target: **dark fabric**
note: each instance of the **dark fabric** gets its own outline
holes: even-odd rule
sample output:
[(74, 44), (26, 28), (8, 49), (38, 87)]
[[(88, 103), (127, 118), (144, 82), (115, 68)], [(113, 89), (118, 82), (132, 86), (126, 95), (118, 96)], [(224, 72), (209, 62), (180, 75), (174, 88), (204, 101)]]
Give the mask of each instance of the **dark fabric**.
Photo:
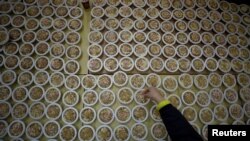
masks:
[(185, 118), (175, 107), (170, 104), (162, 108), (159, 111), (162, 118), (162, 120), (165, 125), (169, 135), (172, 140), (173, 141), (203, 141), (203, 139), (201, 137), (189, 123)]

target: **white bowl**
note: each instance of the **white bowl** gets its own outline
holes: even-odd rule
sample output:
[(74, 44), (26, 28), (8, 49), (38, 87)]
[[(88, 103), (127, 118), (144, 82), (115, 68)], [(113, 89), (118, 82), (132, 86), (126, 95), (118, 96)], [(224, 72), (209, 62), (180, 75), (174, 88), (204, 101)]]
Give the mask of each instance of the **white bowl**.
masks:
[[(33, 83), (34, 79), (34, 77), (33, 73), (32, 73), (29, 71), (25, 71), (21, 72), (18, 76), (18, 77), (17, 81), (19, 85), (24, 86), (29, 86)], [(22, 80), (25, 76), (26, 79), (28, 74), (31, 78), (29, 79), (31, 80), (26, 80), (25, 82), (21, 82), (21, 78)]]
[[(67, 22), (67, 26), (69, 30), (77, 31), (81, 30), (82, 26), (83, 28), (82, 21), (78, 19), (72, 19)], [(76, 21), (81, 24), (79, 26), (78, 28), (73, 28), (70, 26), (71, 22), (73, 22), (74, 21)]]
[[(243, 118), (244, 116), (244, 112), (242, 106), (238, 104), (232, 104), (231, 106), (230, 104), (229, 110), (229, 114), (233, 119), (238, 120)], [(236, 109), (232, 109), (236, 106), (238, 107), (240, 111), (239, 110), (240, 113), (239, 114), (241, 115), (237, 116), (233, 115), (233, 112), (232, 114), (233, 111), (231, 111)]]
[[(186, 73), (181, 74), (178, 78), (178, 81), (181, 87), (185, 89), (188, 89), (192, 87), (193, 85), (193, 77), (190, 75)], [(191, 81), (189, 81), (190, 83), (190, 85), (186, 86), (183, 84), (181, 78), (187, 76), (189, 77)]]
[[(130, 86), (134, 89), (142, 89), (145, 85), (145, 78), (140, 74), (135, 74), (131, 76), (129, 80), (129, 82)], [(133, 77), (140, 77), (141, 78), (143, 82), (142, 81), (140, 86), (139, 84), (139, 87), (133, 85), (132, 81)]]
[[(28, 89), (26, 87), (22, 86), (19, 86), (15, 88), (12, 92), (12, 100), (15, 102), (24, 102), (28, 97)], [(23, 99), (17, 99), (15, 95), (17, 93), (21, 92), (20, 93), (24, 92), (24, 94), (22, 95), (24, 95)]]
[[(169, 101), (171, 97), (174, 97), (178, 100), (179, 104), (177, 105), (176, 106), (177, 109), (180, 109), (182, 105), (182, 102), (179, 96), (175, 94), (171, 94), (167, 96), (167, 98)], [(174, 106), (175, 106), (174, 103), (170, 103)], [(171, 102), (171, 101), (170, 100), (170, 102)]]
[(230, 104), (236, 103), (238, 100), (238, 92), (235, 92), (237, 91), (231, 88), (228, 88), (224, 90), (225, 100)]
[[(118, 141), (119, 140), (128, 141), (130, 139), (131, 133), (130, 129), (125, 125), (119, 125), (115, 127), (113, 133), (114, 139)], [(128, 137), (125, 139), (119, 139), (115, 136), (117, 135), (121, 135), (115, 132), (120, 128), (125, 128), (126, 129), (128, 133)], [(123, 134), (123, 131), (122, 132)]]
[[(68, 59), (72, 59), (76, 60), (79, 59), (82, 53), (81, 48), (78, 46), (72, 45), (74, 46), (69, 46), (66, 50), (65, 52), (66, 56)], [(71, 50), (75, 51), (78, 50), (78, 55), (77, 53), (72, 55), (70, 53)]]
[[(250, 83), (250, 79), (249, 75), (248, 75), (244, 73), (239, 73), (237, 76), (237, 80), (238, 84), (242, 87), (249, 87)], [(243, 80), (240, 79), (244, 78), (243, 79)]]
[[(201, 107), (208, 107), (210, 105), (211, 101), (211, 96), (205, 91), (199, 91), (196, 95), (197, 100), (196, 103)], [(199, 97), (201, 94), (201, 100), (205, 100), (206, 101), (207, 99), (207, 103), (202, 103), (199, 101)]]
[[(45, 105), (41, 102), (34, 102), (30, 105), (29, 110), (29, 112), (28, 112), (31, 119), (35, 120), (39, 120), (42, 119), (45, 113), (46, 109), (45, 110)], [(42, 106), (42, 107), (43, 108), (38, 110), (43, 110), (43, 114), (42, 112), (41, 115), (37, 117), (34, 117), (31, 112), (31, 110), (33, 107), (34, 106), (38, 104)]]
[[(77, 93), (74, 91), (68, 91), (64, 93), (62, 99), (64, 105), (70, 107), (70, 106), (73, 107), (76, 105), (77, 105), (77, 104), (79, 101), (79, 97), (78, 93)], [(66, 98), (67, 94), (71, 94), (75, 95), (74, 96), (74, 97), (71, 95), (69, 97), (69, 98), (73, 98), (75, 99), (74, 103), (67, 103), (66, 99), (67, 97)]]
[(148, 47), (148, 52), (150, 56), (155, 57), (159, 57), (160, 56), (162, 52), (162, 48), (159, 44), (155, 43), (151, 43)]
[[(160, 24), (159, 20), (155, 19), (151, 18), (153, 19), (149, 19), (147, 22), (147, 26), (150, 31), (149, 33), (153, 31), (157, 31), (161, 28), (161, 22)], [(157, 35), (160, 36), (160, 34)], [(157, 33), (159, 32), (155, 32)]]
[[(125, 30), (120, 31), (118, 35), (119, 36), (119, 40), (120, 40), (125, 43), (131, 42), (133, 38), (133, 33), (130, 31), (125, 29)], [(128, 39), (124, 39), (122, 38), (124, 33), (126, 33), (127, 36), (129, 34), (130, 37)]]
[[(101, 56), (103, 51), (102, 47), (100, 45), (96, 44), (93, 44), (89, 46), (87, 51), (89, 56), (93, 58), (97, 57), (97, 58)], [(94, 47), (98, 47), (99, 49), (99, 53), (97, 54), (92, 54), (91, 52), (91, 48), (93, 48)]]
[[(184, 57), (182, 58), (187, 58), (189, 56), (190, 52), (190, 51), (186, 45), (178, 45), (176, 49), (177, 56), (179, 56), (180, 58)], [(179, 51), (183, 51), (184, 48), (186, 51), (187, 52), (182, 53)]]
[(108, 141), (111, 141), (113, 136), (113, 132), (111, 127), (108, 125), (99, 125), (101, 126), (97, 127), (95, 135), (96, 135), (96, 137), (97, 141), (102, 141), (103, 139), (100, 138), (98, 133), (100, 129), (101, 131), (103, 127), (104, 128), (107, 128), (108, 131), (109, 129), (110, 135), (111, 133), (110, 138), (104, 140)]
[[(206, 75), (204, 75), (198, 74), (200, 75), (196, 75), (194, 78), (194, 83), (197, 88), (203, 90), (207, 88), (209, 83), (208, 81), (210, 80), (208, 80)], [(205, 83), (205, 86), (203, 87), (198, 84), (199, 79), (198, 81), (199, 77), (203, 77), (206, 82), (202, 81)]]
[(244, 112), (247, 117), (250, 117), (250, 102), (248, 102), (244, 104), (243, 108)]
[[(127, 72), (128, 72), (134, 69), (134, 60), (132, 58), (128, 57), (122, 57), (119, 61), (119, 67), (122, 71)], [(130, 65), (132, 66), (127, 66), (128, 64), (125, 64), (122, 62), (125, 60), (126, 60), (130, 62), (132, 64), (129, 64)], [(123, 67), (123, 65), (125, 65), (126, 68)], [(126, 63), (128, 63), (127, 61)]]
[[(105, 21), (104, 25), (105, 25), (105, 28), (109, 29), (110, 30), (116, 30), (120, 27), (122, 27), (121, 24), (123, 20), (127, 19), (128, 18), (124, 18), (120, 20), (120, 21), (119, 23), (118, 19), (114, 18), (107, 18)], [(103, 28), (100, 29), (103, 29), (104, 28), (103, 26)]]
[[(149, 60), (147, 58), (143, 57), (140, 57), (136, 59), (135, 62), (135, 68), (139, 71), (144, 72), (148, 70), (150, 66)], [(138, 65), (138, 62), (141, 60), (143, 60), (147, 62), (146, 66), (145, 67), (143, 66)]]
[[(189, 59), (185, 58), (179, 58), (178, 61), (179, 66), (179, 70), (184, 73), (189, 72), (191, 69), (191, 63)], [(187, 68), (186, 66), (184, 66), (185, 68), (180, 67), (183, 65), (181, 65), (181, 61), (186, 61), (184, 62), (188, 64)]]
[[(100, 31), (104, 29), (105, 25), (105, 23), (103, 19), (99, 18), (93, 18), (90, 22), (90, 29), (95, 30), (99, 30)], [(98, 25), (97, 26), (97, 27), (94, 26), (95, 24), (100, 24)]]
[[(84, 104), (84, 105), (88, 106), (92, 106), (96, 104), (98, 100), (98, 96), (96, 91), (92, 90), (86, 90), (82, 95), (82, 100)], [(94, 94), (96, 98), (94, 102), (92, 103), (86, 103), (84, 99), (85, 95), (88, 93), (90, 92)]]
[[(105, 59), (104, 62), (104, 69), (109, 72), (114, 72), (118, 69), (119, 65), (119, 63), (117, 59), (113, 57), (109, 57)], [(115, 67), (113, 68), (110, 67), (112, 66), (106, 66), (109, 65), (108, 62), (110, 60), (114, 60), (115, 61), (115, 65), (114, 63)]]
[[(136, 44), (134, 47), (134, 55), (137, 57), (145, 57), (146, 56), (148, 52), (148, 48), (143, 44)], [(141, 52), (136, 52), (139, 51)]]
[[(218, 68), (218, 63), (216, 59), (214, 58), (210, 58), (210, 57), (205, 60), (205, 65), (206, 69), (210, 71), (211, 72), (213, 72), (217, 70)], [(208, 61), (210, 60), (214, 61), (216, 65), (215, 68), (212, 69), (208, 67)]]
[[(79, 18), (79, 19), (84, 15), (83, 10), (79, 7), (73, 7), (69, 10), (69, 14), (70, 18), (74, 19), (75, 18)], [(79, 15), (74, 16), (72, 13), (73, 10), (79, 10), (80, 11)]]
[[(151, 66), (149, 66), (152, 71), (157, 72), (162, 72), (164, 69), (164, 63), (163, 59), (162, 59), (159, 57), (154, 57), (150, 60), (149, 65)], [(162, 64), (161, 68), (157, 68), (159, 67), (155, 68), (153, 66), (153, 64), (155, 64), (158, 63)]]
[(8, 106), (8, 110), (5, 116), (4, 114), (3, 116), (4, 112), (5, 112), (7, 111), (3, 111), (1, 114), (0, 120), (1, 119), (5, 119), (6, 121), (6, 119), (11, 113), (12, 108), (10, 103), (6, 101), (0, 101), (1, 107), (4, 107), (3, 104)]
[[(39, 24), (41, 28), (44, 29), (49, 29), (53, 26), (54, 20), (50, 17), (44, 17), (39, 20), (41, 21), (37, 21), (38, 25), (37, 28), (35, 28), (32, 30), (37, 29), (39, 26)], [(44, 25), (43, 22), (50, 22), (48, 25)], [(26, 29), (28, 29), (27, 26)]]
[(104, 48), (103, 51), (105, 56), (106, 55), (108, 57), (113, 57), (118, 55), (118, 46), (116, 44), (112, 43), (108, 43)]
[[(140, 123), (136, 123), (132, 125), (131, 130), (131, 135), (133, 139), (138, 141), (141, 140), (145, 140), (143, 139), (147, 138), (148, 134), (148, 128), (144, 125), (146, 124)], [(145, 135), (141, 138), (139, 138), (133, 135), (133, 129), (137, 126), (143, 126), (145, 131)]]
[[(131, 44), (127, 43), (122, 43), (119, 47), (119, 49), (118, 50), (120, 55), (124, 57), (128, 57), (132, 55), (134, 51), (134, 48)], [(129, 50), (124, 50), (127, 49), (128, 49), (129, 48)], [(126, 48), (127, 46), (128, 48)]]
[[(157, 105), (153, 105), (150, 110), (150, 115), (152, 119), (157, 122), (157, 121), (162, 121), (159, 111), (157, 111), (156, 107)], [(154, 111), (157, 112), (159, 114), (157, 118), (155, 116), (154, 113), (153, 113)], [(158, 119), (157, 119), (158, 118)]]
[[(124, 88), (119, 89), (117, 93), (118, 95), (117, 94), (118, 100), (121, 104), (130, 104), (133, 100), (133, 90), (131, 88), (127, 87), (122, 87)], [(130, 92), (131, 94), (130, 100), (126, 102), (127, 101), (123, 101), (120, 97), (120, 93), (124, 90), (126, 90)]]
[[(10, 56), (6, 56), (4, 64), (4, 67), (9, 70), (13, 70), (17, 68), (19, 66), (20, 62), (20, 58), (16, 55), (8, 55)], [(12, 60), (13, 62), (13, 60), (16, 61), (16, 64), (12, 65)], [(8, 66), (8, 62), (9, 63), (11, 63), (11, 64), (9, 64), (11, 66)]]
[(4, 120), (0, 120), (0, 124), (2, 129), (0, 136), (2, 139), (7, 133), (8, 127), (8, 123)]
[[(202, 108), (199, 112), (199, 118), (203, 124), (209, 124), (213, 123), (214, 119), (214, 114), (212, 110), (210, 108), (206, 107), (204, 108)], [(202, 117), (202, 112), (204, 111), (207, 110), (212, 114), (212, 118), (211, 121), (208, 122), (203, 120)], [(205, 114), (207, 114), (206, 112)]]
[[(173, 58), (169, 58), (165, 61), (164, 65), (165, 63), (165, 69), (169, 72), (174, 73), (172, 72), (177, 72), (179, 68), (179, 65), (177, 60)], [(175, 62), (176, 63), (176, 67), (177, 68), (173, 69), (168, 68), (167, 63), (168, 61), (172, 61), (171, 60)]]
[[(102, 124), (106, 124), (105, 125), (107, 124), (108, 125), (112, 123), (114, 119), (115, 115), (114, 111), (109, 107), (103, 107), (99, 109), (97, 113), (97, 117), (98, 121)], [(107, 122), (102, 121), (100, 115), (101, 111), (107, 109), (110, 111), (111, 111), (112, 116), (110, 120)], [(108, 115), (106, 114), (105, 114), (106, 116)]]
[[(188, 121), (192, 123), (195, 122), (197, 120), (197, 112), (196, 109), (194, 109), (193, 107), (187, 106), (183, 108), (181, 113), (184, 115), (184, 111), (189, 108), (193, 110), (195, 114), (194, 116), (194, 119), (191, 120), (190, 121), (187, 119), (187, 121)], [(185, 117), (185, 116), (184, 116)]]
[[(39, 42), (40, 43), (36, 44), (35, 49), (35, 53), (40, 56), (43, 56), (47, 54), (50, 50), (50, 46), (47, 42), (43, 41), (39, 41)], [(43, 45), (42, 47), (38, 45), (41, 45), (42, 44), (47, 46), (45, 47), (44, 48), (48, 47), (47, 48), (47, 50), (41, 53), (40, 53), (38, 49), (39, 49), (39, 47), (41, 47), (42, 50), (43, 48), (42, 49)], [(48, 38), (49, 38), (49, 37), (48, 36)]]
[[(194, 92), (190, 90), (187, 90), (183, 92), (181, 96), (182, 101), (185, 105), (190, 106), (194, 105), (197, 101), (197, 97)], [(193, 97), (194, 98), (192, 102), (191, 103), (187, 103), (187, 101), (185, 99), (185, 94), (188, 94), (186, 93), (190, 93)]]
[[(9, 125), (7, 131), (8, 129), (8, 135), (12, 138), (18, 138), (22, 136), (24, 134), (25, 130), (25, 123), (23, 121), (19, 120), (16, 120), (12, 121)], [(17, 136), (10, 133), (12, 132), (10, 130), (12, 129), (10, 129), (13, 124), (15, 124), (16, 123), (20, 123), (22, 127), (22, 132), (18, 135)]]
[[(65, 41), (66, 36), (64, 31), (56, 30), (52, 32), (51, 31), (50, 41), (51, 39), (52, 43), (61, 43)], [(62, 34), (63, 38), (62, 36), (62, 39), (58, 40), (58, 41), (54, 39), (53, 38), (54, 33), (55, 34)]]
[[(117, 32), (112, 30), (108, 31), (104, 33), (104, 38), (105, 42), (110, 43), (115, 43), (119, 41), (119, 36)], [(109, 34), (115, 34), (116, 38), (117, 39), (113, 39), (110, 41), (107, 39)]]
[[(65, 53), (65, 48), (66, 48), (63, 44), (57, 43), (52, 45), (51, 44), (50, 55), (53, 57), (62, 57)], [(55, 51), (60, 50), (57, 52)]]
[[(44, 128), (43, 132), (45, 137), (49, 138), (53, 138), (57, 137), (58, 133), (59, 135), (60, 128), (60, 124), (56, 121), (47, 121), (44, 125), (44, 126), (43, 130)], [(56, 124), (56, 125), (58, 129), (59, 130), (55, 133), (54, 134), (53, 136), (48, 135), (45, 130), (46, 130), (46, 126), (50, 124), (52, 124), (50, 123)]]
[[(31, 31), (27, 31), (23, 33), (21, 37), (22, 37), (22, 42), (25, 43), (31, 43), (35, 42), (36, 38), (37, 38), (37, 34), (33, 31), (29, 30)], [(26, 34), (27, 34), (30, 33), (34, 35), (34, 38), (32, 40), (28, 41), (27, 41), (24, 39)], [(20, 30), (20, 29), (19, 28), (19, 30)]]
[[(165, 76), (163, 79), (162, 84), (164, 89), (169, 92), (173, 92), (177, 90), (178, 86), (178, 83), (175, 77), (173, 76)], [(167, 85), (166, 87), (165, 83), (168, 79), (171, 80), (173, 80), (176, 86), (172, 89), (167, 88)]]
[[(34, 83), (37, 85), (41, 85), (42, 86), (46, 85), (49, 81), (50, 76), (48, 72), (46, 71), (37, 71), (34, 76)], [(37, 78), (41, 72), (42, 75), (43, 73), (43, 79), (47, 79), (45, 81), (41, 83), (39, 82), (38, 82)]]
[[(133, 96), (135, 97), (133, 98), (138, 105), (143, 105), (141, 106), (146, 105), (150, 102), (150, 99), (145, 97), (142, 93), (143, 91), (143, 89), (140, 89), (136, 91)], [(140, 95), (139, 99), (140, 98), (144, 98), (142, 99), (143, 101), (142, 102), (137, 99), (137, 95)]]
[[(136, 42), (137, 44), (141, 44), (139, 43), (144, 44), (148, 39), (148, 38), (145, 32), (140, 31), (136, 31), (134, 34), (133, 38), (134, 42)], [(145, 39), (140, 40), (142, 41), (137, 41), (136, 38), (136, 34), (143, 34), (142, 37), (143, 35)]]
[[(10, 86), (6, 85), (1, 85), (0, 87), (1, 95), (2, 95), (0, 99), (0, 100), (4, 101), (8, 101), (8, 100), (12, 95), (12, 90)], [(5, 94), (3, 94), (7, 91), (9, 93)]]
[(80, 141), (84, 141), (81, 137), (81, 131), (85, 128), (90, 128), (92, 130), (93, 134), (92, 138), (90, 139), (89, 140), (89, 141), (93, 141), (95, 139), (96, 135), (95, 130), (92, 126), (88, 125), (85, 125), (81, 127), (78, 132), (78, 138)]
[[(65, 73), (70, 75), (71, 74), (77, 74), (75, 73), (79, 72), (80, 68), (80, 65), (78, 61), (74, 60), (69, 60), (65, 63), (64, 67), (64, 71)], [(70, 67), (66, 66), (70, 63), (72, 63), (76, 65), (76, 69), (72, 72), (71, 73), (68, 69), (67, 71), (67, 68), (73, 68), (69, 66)]]
[[(31, 140), (33, 140), (41, 138), (43, 135), (43, 131), (44, 129), (42, 124), (38, 121), (33, 121), (29, 123), (26, 128), (26, 136)], [(29, 135), (29, 132), (33, 133), (31, 129), (29, 129), (31, 125), (32, 126), (32, 124), (38, 124), (39, 125), (41, 129), (40, 133), (37, 137), (33, 137)]]
[[(111, 76), (106, 74), (101, 74), (103, 75), (98, 76), (97, 81), (97, 86), (102, 89), (108, 89), (112, 87), (113, 83), (112, 77)], [(100, 82), (99, 82), (102, 77), (105, 77), (109, 79), (107, 80), (111, 82), (110, 83), (109, 85), (104, 87), (100, 85)]]
[[(204, 61), (200, 58), (194, 58), (191, 63), (192, 69), (197, 72), (199, 73), (203, 71), (204, 71), (205, 67)], [(195, 68), (194, 63), (195, 60), (199, 60), (201, 63), (202, 64), (201, 69), (197, 69)]]
[(75, 127), (75, 126), (67, 124), (65, 125), (61, 128), (61, 129), (59, 134), (60, 138), (62, 141), (66, 141), (67, 140), (63, 139), (62, 135), (63, 131), (64, 128), (68, 128), (73, 129), (74, 133), (74, 135), (71, 140), (74, 140), (75, 139), (77, 135), (77, 131)]
[[(65, 38), (66, 43), (70, 45), (74, 45), (78, 44), (81, 40), (81, 36), (78, 32), (74, 31), (70, 32), (69, 31), (66, 35), (67, 38)], [(75, 34), (79, 37), (78, 38), (75, 42), (71, 42), (68, 40), (68, 36), (71, 34)]]
[[(162, 140), (167, 139), (165, 138), (169, 135), (168, 134), (167, 130), (164, 124), (160, 122), (156, 122), (152, 125), (151, 130), (151, 136), (156, 140)], [(159, 138), (155, 136), (154, 131), (153, 131), (156, 126), (160, 126), (159, 125), (163, 127), (164, 129), (164, 131), (161, 131), (164, 133), (165, 130), (165, 133), (163, 137)], [(157, 131), (156, 134), (158, 134)]]
[(116, 18), (119, 14), (119, 9), (118, 8), (114, 6), (108, 5), (104, 10), (104, 11), (106, 17)]
[[(88, 75), (84, 75), (81, 80), (81, 86), (85, 89), (94, 89), (96, 87), (97, 83), (96, 77), (95, 76), (91, 74), (86, 74)], [(92, 87), (88, 87), (87, 85), (83, 83), (84, 79), (92, 79), (91, 82), (92, 83), (93, 83)]]
[[(51, 86), (56, 87), (61, 87), (64, 83), (65, 77), (63, 73), (61, 72), (53, 72), (50, 76), (49, 81)], [(53, 77), (58, 77), (58, 76), (62, 78), (62, 82), (61, 80), (59, 84), (57, 84), (53, 83), (53, 79), (52, 81)]]
[[(91, 124), (95, 121), (96, 117), (96, 113), (95, 109), (94, 109), (91, 107), (85, 107), (82, 109), (81, 110), (79, 114), (80, 121), (84, 124)], [(88, 109), (92, 111), (94, 115), (93, 114), (93, 119), (89, 121), (84, 120), (82, 116), (82, 115), (85, 109), (86, 111)]]
[[(58, 102), (61, 97), (61, 92), (58, 88), (54, 87), (51, 87), (47, 89), (45, 93), (44, 98), (47, 103), (54, 103)], [(48, 97), (50, 96), (48, 95), (51, 90), (53, 92), (54, 91), (58, 92), (58, 97), (55, 99), (51, 99), (54, 101), (51, 101)]]
[[(29, 108), (27, 104), (23, 102), (17, 102), (19, 103), (15, 103), (11, 110), (11, 114), (14, 119), (22, 120), (23, 119), (27, 117), (29, 110)], [(16, 114), (18, 115), (20, 111), (19, 110), (15, 111), (18, 113), (14, 113), (15, 112), (14, 109), (19, 105), (21, 105), (25, 107), (26, 109), (25, 108), (26, 111), (22, 117), (16, 117)], [(23, 110), (22, 108), (21, 111)]]
[(152, 87), (152, 85), (147, 81), (151, 78), (149, 77), (154, 77), (152, 76), (156, 77), (158, 82), (155, 83), (153, 87), (158, 87), (156, 88), (160, 87), (161, 83), (161, 79), (159, 75), (154, 73), (151, 73), (147, 75), (145, 81), (146, 81), (146, 85), (149, 87)]
[[(80, 79), (79, 76), (75, 75), (68, 75), (65, 79), (65, 84), (64, 82), (65, 87), (69, 90), (75, 90), (79, 88), (81, 81), (80, 83)], [(68, 78), (69, 80), (70, 78), (71, 77), (75, 77), (77, 79), (77, 83), (79, 83), (75, 86), (71, 87), (67, 85)]]
[[(127, 84), (128, 80), (128, 76), (125, 72), (121, 71), (118, 71), (114, 73), (112, 77), (113, 82), (116, 86), (121, 87), (125, 86)], [(117, 75), (118, 75), (121, 74), (122, 76), (117, 78), (119, 79), (125, 79), (123, 83), (120, 83), (116, 82), (115, 77)], [(122, 77), (123, 75), (124, 76), (124, 78)]]
[[(169, 58), (173, 58), (177, 53), (176, 48), (173, 46), (169, 46), (167, 45), (162, 48), (162, 54), (165, 56), (163, 57)], [(168, 48), (169, 48), (173, 49), (171, 50), (174, 51), (174, 53), (170, 55), (166, 54), (166, 52), (164, 50)]]
[[(103, 67), (103, 63), (101, 59), (97, 58), (92, 58), (88, 61), (87, 66), (87, 67), (90, 71), (91, 72), (95, 72), (93, 73), (100, 72), (101, 71)], [(98, 61), (100, 64), (100, 68), (99, 68), (95, 70), (92, 69), (92, 66), (95, 66), (97, 64), (93, 64), (94, 59), (95, 60)], [(119, 64), (120, 64), (120, 63), (119, 62)]]
[[(208, 77), (209, 84), (213, 87), (218, 88), (216, 87), (220, 87), (222, 84), (222, 79), (221, 75), (220, 75), (217, 73), (213, 73), (215, 72), (211, 73), (210, 73)], [(213, 85), (212, 80), (213, 74), (216, 79), (216, 82), (218, 82), (218, 84), (214, 84)], [(218, 79), (218, 80), (217, 81), (217, 79)]]
[[(124, 123), (122, 124), (129, 122), (131, 118), (132, 113), (129, 107), (125, 106), (118, 106), (115, 111), (115, 119), (120, 123)], [(123, 121), (119, 119), (117, 113), (118, 115), (118, 111), (120, 108), (124, 108), (128, 110), (129, 114), (127, 119), (124, 121)]]
[[(232, 88), (236, 86), (236, 79), (234, 75), (227, 73), (223, 75), (222, 80), (224, 81), (222, 81), (225, 86), (228, 87), (232, 87)], [(231, 77), (233, 81), (234, 81), (232, 85), (228, 85), (225, 81), (226, 77)]]
[[(116, 99), (116, 97), (113, 91), (109, 90), (104, 90), (100, 92), (99, 95), (99, 101), (102, 106), (107, 106), (108, 107), (114, 104), (114, 103)], [(111, 99), (112, 96), (113, 98), (111, 102), (107, 104), (102, 101), (102, 97), (105, 97), (103, 98), (107, 97), (106, 98)], [(109, 93), (112, 95), (105, 95), (105, 93)], [(103, 95), (105, 96), (102, 96)]]
[[(52, 120), (56, 120), (60, 118), (62, 113), (62, 109), (60, 105), (57, 103), (52, 103), (48, 105), (45, 110), (45, 114), (47, 119)], [(48, 110), (51, 106), (55, 106), (59, 108), (59, 114), (55, 117), (50, 117), (49, 113), (48, 115)]]
[[(228, 110), (226, 106), (221, 104), (218, 105), (217, 104), (214, 108), (214, 112), (213, 110), (214, 114), (215, 119), (216, 119), (222, 122), (227, 120), (228, 118), (228, 114), (229, 116), (228, 111)], [(218, 109), (219, 107), (220, 109), (223, 108), (225, 113), (225, 116), (222, 120), (221, 118), (217, 116), (216, 112)]]
[[(132, 110), (131, 115), (132, 113), (132, 118), (135, 122), (139, 122), (140, 123), (146, 121), (148, 118), (148, 111), (145, 106), (141, 105), (139, 105), (135, 106)], [(143, 108), (146, 113), (145, 117), (143, 118), (145, 119), (136, 119), (135, 115), (134, 114), (134, 113), (137, 108)]]
[[(50, 59), (52, 60), (49, 61), (49, 65), (48, 65), (51, 70), (55, 72), (59, 72), (63, 70), (65, 65), (64, 60), (62, 58), (58, 57), (54, 57)], [(57, 66), (56, 63), (60, 63), (62, 63)], [(54, 66), (55, 64), (56, 66)]]
[[(220, 91), (222, 90), (218, 88), (215, 88), (211, 89), (209, 93), (211, 97), (211, 101), (216, 104), (221, 104), (222, 103), (224, 99), (224, 95), (222, 91)], [(214, 92), (216, 95), (213, 95)], [(216, 99), (214, 99), (215, 96)]]
[[(35, 69), (38, 70), (46, 70), (49, 66), (50, 62), (48, 57), (44, 56), (38, 56), (40, 57), (36, 58), (35, 63)], [(41, 59), (43, 59), (47, 60), (47, 64), (44, 68), (40, 68), (37, 64), (39, 59), (40, 60)]]
[[(79, 116), (78, 115), (78, 110), (72, 107), (69, 107), (65, 109), (64, 110), (62, 113), (61, 118), (62, 116), (62, 120), (65, 124), (70, 125), (68, 124), (73, 124), (77, 122)], [(64, 114), (68, 111), (66, 110), (73, 110), (74, 111), (76, 115), (75, 114), (75, 119), (74, 120), (69, 122), (69, 120), (68, 122), (66, 118), (65, 120)]]

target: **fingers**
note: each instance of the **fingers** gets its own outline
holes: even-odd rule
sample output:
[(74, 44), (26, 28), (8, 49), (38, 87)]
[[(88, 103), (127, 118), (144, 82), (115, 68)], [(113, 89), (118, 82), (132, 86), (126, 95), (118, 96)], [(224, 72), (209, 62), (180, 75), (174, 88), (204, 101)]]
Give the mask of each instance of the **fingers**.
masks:
[(143, 90), (141, 94), (143, 95), (147, 95), (147, 94), (149, 91), (149, 89), (144, 89), (146, 90)]

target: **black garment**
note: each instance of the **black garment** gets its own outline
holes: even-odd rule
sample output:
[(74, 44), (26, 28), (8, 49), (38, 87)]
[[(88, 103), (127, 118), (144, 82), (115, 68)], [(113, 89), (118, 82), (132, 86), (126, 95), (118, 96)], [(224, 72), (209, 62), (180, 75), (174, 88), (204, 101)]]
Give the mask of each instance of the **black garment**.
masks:
[(172, 141), (203, 141), (202, 137), (201, 137), (189, 123), (185, 118), (175, 107), (170, 104), (169, 104), (160, 109), (159, 111), (162, 118), (163, 123), (164, 123)]

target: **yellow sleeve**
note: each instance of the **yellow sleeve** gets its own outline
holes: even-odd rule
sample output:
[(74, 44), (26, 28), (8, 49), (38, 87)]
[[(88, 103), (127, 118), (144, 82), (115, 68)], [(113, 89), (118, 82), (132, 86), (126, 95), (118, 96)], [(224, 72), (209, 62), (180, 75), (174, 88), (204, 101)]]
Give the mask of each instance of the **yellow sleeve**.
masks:
[(170, 102), (169, 100), (164, 100), (162, 101), (158, 104), (156, 108), (158, 111), (165, 106), (171, 103)]

